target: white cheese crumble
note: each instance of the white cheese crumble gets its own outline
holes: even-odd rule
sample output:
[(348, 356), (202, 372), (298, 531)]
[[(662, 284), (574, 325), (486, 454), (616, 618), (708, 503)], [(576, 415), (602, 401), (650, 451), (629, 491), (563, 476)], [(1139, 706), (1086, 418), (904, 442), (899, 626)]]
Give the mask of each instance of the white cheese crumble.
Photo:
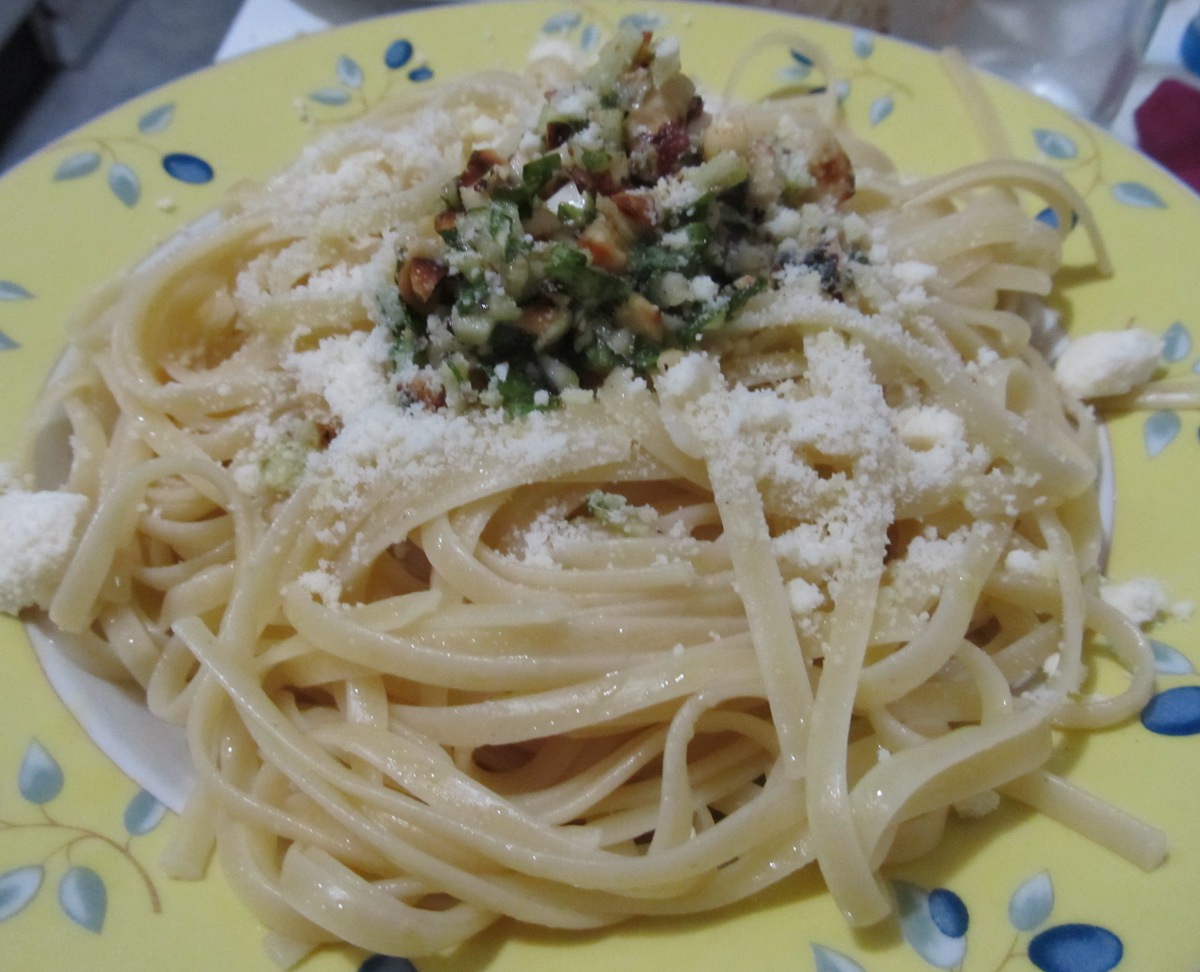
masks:
[(682, 211), (698, 202), (703, 194), (701, 189), (692, 183), (675, 177), (666, 177), (659, 180), (651, 190), (653, 195), (661, 208), (668, 211)]
[(386, 373), (389, 351), (389, 338), (381, 328), (375, 328), (368, 332), (356, 332), (324, 338), (315, 349), (291, 354), (283, 360), (283, 369), (295, 375), (298, 392), (323, 397), (333, 416), (344, 422), (371, 405), (392, 400), (392, 394)]
[(1009, 551), (1004, 557), (1004, 568), (1008, 571), (1015, 574), (1034, 575), (1041, 577), (1051, 576), (1053, 572), (1049, 558), (1044, 553), (1018, 548)]
[(306, 572), (298, 577), (296, 583), (309, 593), (316, 596), (327, 606), (335, 606), (339, 604), (342, 592), (341, 582), (332, 571), (330, 563), (326, 560), (321, 560), (318, 569)]
[(902, 305), (911, 307), (923, 305), (929, 299), (924, 284), (937, 274), (936, 268), (923, 262), (910, 260), (895, 263), (891, 267), (891, 271), (898, 285), (895, 299)]
[(786, 592), (793, 615), (801, 617), (812, 613), (823, 605), (825, 598), (819, 587), (801, 578), (794, 578), (786, 583)]
[(719, 291), (719, 286), (709, 275), (701, 275), (694, 278), (691, 282), (691, 289), (694, 300), (701, 302), (709, 302), (715, 300)]
[(800, 213), (796, 209), (785, 207), (777, 207), (770, 218), (763, 225), (764, 230), (772, 239), (781, 240), (798, 237), (803, 229), (803, 221)]
[(1191, 615), (1194, 606), (1189, 602), (1172, 602), (1161, 584), (1152, 578), (1142, 577), (1119, 583), (1104, 583), (1099, 592), (1102, 599), (1125, 615), (1134, 624), (1142, 626), (1157, 620), (1161, 614), (1182, 619)]
[(529, 525), (527, 529), (510, 539), (509, 559), (527, 566), (548, 569), (555, 569), (561, 566), (557, 558), (558, 554), (572, 545), (596, 539), (598, 532), (585, 520), (565, 520), (568, 509), (548, 509), (537, 516)]
[(1077, 398), (1086, 399), (1124, 394), (1148, 382), (1160, 362), (1163, 343), (1161, 337), (1141, 329), (1129, 329), (1120, 331), (1089, 334), (1069, 343), (1054, 367), (1055, 378), (1062, 389)]
[[(60, 491), (33, 492), (17, 488), (0, 494), (0, 612), (15, 615), (26, 607), (48, 606), (67, 563), (81, 519), (88, 505), (88, 499), (82, 495)], [(9, 474), (5, 479), (6, 485), (16, 479)]]

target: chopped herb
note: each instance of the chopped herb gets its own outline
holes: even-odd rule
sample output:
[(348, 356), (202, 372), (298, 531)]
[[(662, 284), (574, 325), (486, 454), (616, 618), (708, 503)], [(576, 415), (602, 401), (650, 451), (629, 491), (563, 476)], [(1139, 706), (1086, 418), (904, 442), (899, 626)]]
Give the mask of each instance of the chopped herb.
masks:
[(469, 314), (486, 310), (489, 288), (482, 274), (474, 274), (460, 279), (458, 294), (453, 308), (460, 314)]
[(534, 411), (545, 410), (549, 405), (539, 405), (536, 400), (538, 392), (543, 389), (521, 369), (510, 366), (502, 380), (498, 382), (497, 387), (506, 411), (512, 417), (522, 417)]
[(603, 527), (613, 532), (628, 536), (647, 536), (650, 532), (650, 524), (657, 515), (652, 507), (640, 507), (632, 506), (626, 497), (619, 494), (596, 490), (587, 496), (587, 508), (589, 515), (596, 519)]
[(525, 189), (532, 195), (538, 193), (549, 182), (553, 175), (561, 166), (561, 157), (555, 153), (551, 153), (527, 163), (522, 170), (522, 179)]
[(628, 295), (629, 284), (621, 278), (592, 266), (584, 252), (568, 245), (559, 245), (552, 250), (546, 266), (546, 277), (557, 285), (559, 290), (588, 307), (609, 306), (619, 303)]
[(588, 172), (593, 173), (601, 172), (609, 167), (612, 162), (612, 157), (609, 152), (601, 149), (585, 149), (582, 153), (582, 160), (584, 167)]

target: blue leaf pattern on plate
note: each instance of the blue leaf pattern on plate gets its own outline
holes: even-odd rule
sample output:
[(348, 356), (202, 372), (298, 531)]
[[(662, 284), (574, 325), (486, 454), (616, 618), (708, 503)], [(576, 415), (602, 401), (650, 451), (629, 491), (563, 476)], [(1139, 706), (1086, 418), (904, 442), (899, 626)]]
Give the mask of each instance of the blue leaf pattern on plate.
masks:
[(27, 747), (18, 771), (18, 789), (25, 799), (36, 804), (46, 804), (59, 795), (64, 783), (64, 775), (60, 766), (45, 748), (36, 739), (31, 741)]
[(162, 166), (168, 175), (179, 181), (195, 185), (207, 183), (213, 179), (214, 171), (211, 165), (203, 159), (192, 154), (175, 152), (165, 155), (162, 160)]
[(1029, 932), (1043, 923), (1049, 918), (1054, 904), (1054, 894), (1052, 882), (1048, 872), (1042, 871), (1022, 883), (1014, 892), (1009, 901), (1008, 910), (1009, 921), (1017, 931)]
[(1166, 208), (1166, 204), (1159, 195), (1142, 183), (1128, 181), (1115, 184), (1112, 188), (1112, 195), (1118, 202), (1128, 205), (1143, 208)]
[(1174, 648), (1162, 642), (1152, 639), (1148, 639), (1155, 659), (1155, 669), (1157, 673), (1171, 675), (1183, 675), (1195, 673), (1195, 669), (1190, 659)]
[(326, 87), (314, 91), (309, 94), (309, 98), (313, 101), (326, 106), (339, 106), (348, 103), (350, 99), (350, 94), (344, 88)]
[(588, 24), (581, 33), (580, 44), (581, 49), (587, 51), (595, 47), (600, 38), (600, 33), (597, 27), (592, 24)]
[(873, 54), (875, 47), (875, 41), (873, 35), (866, 31), (861, 30), (854, 33), (852, 43), (852, 48), (855, 55), (864, 60)]
[(414, 69), (408, 73), (409, 79), (414, 82), (422, 82), (430, 80), (434, 75), (433, 70), (427, 66), (423, 66)]
[(811, 73), (810, 69), (800, 65), (790, 65), (780, 69), (777, 76), (782, 84), (793, 84), (805, 81), (809, 77)]
[(1102, 927), (1085, 924), (1065, 924), (1050, 928), (1034, 937), (1030, 942), (1027, 953), (1030, 961), (1043, 972), (1107, 972), (1119, 964), (1123, 956), (1123, 945), (1116, 935)]
[(960, 938), (966, 934), (969, 924), (969, 913), (962, 899), (956, 893), (944, 888), (936, 888), (929, 893), (928, 903), (930, 916), (937, 928), (944, 934), (952, 938)]
[(1176, 321), (1165, 331), (1163, 339), (1163, 359), (1170, 363), (1174, 363), (1183, 360), (1192, 352), (1192, 341), (1189, 330), (1180, 322)]
[(582, 21), (582, 16), (577, 12), (568, 11), (554, 16), (543, 22), (542, 31), (549, 34), (566, 33), (574, 29)]
[[(965, 938), (946, 934), (938, 925), (931, 911), (929, 892), (915, 885), (900, 880), (893, 883), (903, 935), (906, 941), (925, 961), (938, 968), (951, 969), (960, 964), (965, 956), (966, 946)], [(965, 915), (961, 924), (965, 931), (966, 921)]]
[(872, 103), (869, 113), (870, 122), (872, 126), (878, 125), (892, 113), (894, 106), (894, 102), (891, 97), (886, 95), (878, 98)]
[(4, 332), (0, 331), (0, 351), (12, 350), (18, 348), (20, 344), (7, 336)]
[(144, 113), (139, 120), (137, 124), (138, 131), (144, 134), (152, 134), (160, 132), (166, 129), (173, 119), (175, 107), (174, 103), (168, 102), (157, 106)]
[(1177, 413), (1167, 410), (1159, 410), (1147, 417), (1144, 424), (1143, 433), (1144, 442), (1147, 454), (1152, 458), (1160, 454), (1178, 435), (1181, 429), (1181, 420)]
[(1047, 207), (1037, 213), (1035, 218), (1054, 229), (1058, 229), (1060, 225), (1060, 221), (1056, 212), (1053, 208)]
[(4, 280), (0, 280), (0, 300), (10, 301), (30, 299), (34, 296), (28, 290), (15, 282)]
[(107, 908), (107, 890), (103, 879), (89, 867), (76, 866), (69, 869), (59, 882), (58, 893), (59, 902), (65, 914), (78, 925), (98, 934), (102, 930)]
[(1160, 735), (1175, 736), (1188, 736), (1200, 734), (1200, 686), (1181, 686), (1166, 690), (1152, 697), (1142, 711), (1140, 718), (1146, 728)]
[(813, 953), (815, 965), (815, 972), (865, 972), (864, 968), (854, 960), (843, 954), (820, 945), (812, 944), (811, 948)]
[(62, 160), (56, 168), (53, 179), (57, 181), (72, 180), (88, 175), (97, 169), (101, 162), (101, 155), (94, 151), (83, 151), (74, 153)]
[(123, 820), (126, 831), (131, 835), (137, 836), (150, 832), (161, 822), (166, 812), (166, 807), (155, 797), (146, 790), (140, 790), (131, 800), (124, 811)]
[(0, 921), (6, 920), (21, 911), (36, 896), (44, 877), (44, 868), (39, 865), (30, 865), (11, 870), (0, 876)]
[(357, 972), (418, 972), (417, 968), (407, 959), (376, 954), (363, 961)]
[(848, 98), (851, 91), (851, 82), (847, 79), (840, 79), (837, 83), (835, 90), (838, 102), (843, 102)]
[(393, 41), (386, 49), (384, 55), (384, 63), (389, 69), (396, 70), (405, 66), (412, 58), (414, 51), (413, 45), (407, 40), (402, 38)]
[(357, 61), (346, 55), (342, 55), (337, 59), (335, 71), (337, 77), (346, 86), (352, 88), (360, 88), (364, 80), (364, 73)]
[(639, 31), (653, 31), (662, 25), (662, 19), (655, 14), (640, 13), (642, 14), (630, 14), (621, 18), (618, 25), (622, 28), (627, 28)]
[(134, 170), (124, 163), (117, 162), (110, 167), (108, 173), (108, 185), (116, 197), (127, 207), (134, 207), (139, 200), (141, 191), (140, 182)]
[(1068, 136), (1060, 132), (1049, 129), (1036, 129), (1033, 134), (1035, 142), (1040, 150), (1046, 155), (1054, 159), (1065, 160), (1074, 159), (1078, 154), (1078, 148), (1075, 142)]

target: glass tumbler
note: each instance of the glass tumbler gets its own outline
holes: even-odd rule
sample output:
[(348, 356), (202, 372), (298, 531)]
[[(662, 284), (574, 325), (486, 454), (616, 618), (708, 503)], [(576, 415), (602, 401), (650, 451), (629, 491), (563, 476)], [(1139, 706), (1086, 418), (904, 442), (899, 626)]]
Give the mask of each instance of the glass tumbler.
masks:
[(891, 33), (933, 48), (956, 46), (973, 65), (1000, 75), (1082, 117), (1105, 126), (1113, 120), (1137, 72), (1166, 0), (891, 0), (890, 23)]

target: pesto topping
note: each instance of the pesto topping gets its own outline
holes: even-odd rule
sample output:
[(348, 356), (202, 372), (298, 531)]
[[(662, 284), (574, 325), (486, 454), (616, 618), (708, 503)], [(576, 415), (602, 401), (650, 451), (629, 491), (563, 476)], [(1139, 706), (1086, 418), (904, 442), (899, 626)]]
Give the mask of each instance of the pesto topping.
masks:
[(504, 407), (514, 416), (552, 406), (565, 388), (597, 386), (616, 367), (647, 376), (665, 348), (688, 348), (725, 326), (749, 298), (778, 283), (787, 266), (806, 268), (818, 275), (825, 294), (840, 300), (853, 285), (847, 248), (821, 234), (806, 248), (770, 229), (814, 199), (845, 198), (853, 189), (852, 173), (840, 148), (815, 160), (770, 139), (734, 146), (716, 129), (691, 81), (680, 72), (676, 47), (654, 46), (649, 33), (624, 32), (610, 43), (578, 84), (549, 93), (535, 129), (510, 159), (479, 149), (447, 192), (431, 238), (411, 242), (399, 256), (396, 279), (400, 299), (391, 331), (398, 386), (405, 400), (431, 406), (474, 402)]

